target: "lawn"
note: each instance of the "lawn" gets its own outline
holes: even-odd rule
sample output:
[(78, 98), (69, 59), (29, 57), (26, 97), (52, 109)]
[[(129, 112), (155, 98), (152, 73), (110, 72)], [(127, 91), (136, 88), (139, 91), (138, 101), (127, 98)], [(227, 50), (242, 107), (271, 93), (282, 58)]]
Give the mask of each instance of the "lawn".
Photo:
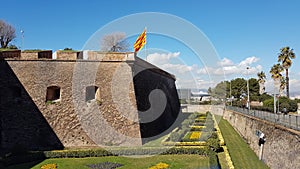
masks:
[(79, 158), (67, 158), (51, 159), (47, 159), (42, 162), (35, 165), (32, 163), (28, 163), (9, 167), (6, 169), (29, 169), (27, 168), (39, 169), (43, 165), (53, 163), (57, 164), (58, 169), (89, 169), (88, 164), (95, 164), (108, 161), (110, 162), (124, 164), (120, 169), (146, 169), (157, 164), (157, 163), (162, 162), (169, 164), (171, 169), (178, 169), (182, 168), (186, 169), (203, 168), (209, 168), (209, 158), (207, 157), (196, 155), (157, 155), (159, 156), (144, 157), (140, 158), (122, 157), (111, 156), (107, 157), (101, 157)]
[(229, 169), (229, 168), (228, 164), (226, 160), (225, 153), (223, 152), (221, 152), (217, 154), (219, 162), (220, 165), (222, 169)]
[(248, 145), (225, 119), (221, 119), (219, 123), (219, 127), (221, 131), (232, 160), (235, 168), (252, 169), (265, 169), (269, 167), (266, 165), (261, 161), (260, 161), (254, 152)]

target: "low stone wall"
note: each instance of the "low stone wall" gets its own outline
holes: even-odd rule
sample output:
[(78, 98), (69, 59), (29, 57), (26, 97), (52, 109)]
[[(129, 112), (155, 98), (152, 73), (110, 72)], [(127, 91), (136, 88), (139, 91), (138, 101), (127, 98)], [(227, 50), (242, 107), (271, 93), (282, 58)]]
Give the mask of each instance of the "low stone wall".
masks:
[(104, 61), (125, 61), (129, 59), (127, 58), (133, 57), (134, 53), (116, 53), (112, 52), (108, 53), (107, 52), (91, 51), (87, 51), (87, 60), (91, 60)]
[(259, 151), (258, 138), (256, 135), (256, 129), (264, 133), (266, 137), (266, 141), (264, 146), (263, 155), (263, 161), (271, 168), (276, 168), (280, 169), (285, 168), (300, 168), (300, 132), (276, 125), (276, 124), (259, 119), (236, 112), (228, 110), (224, 110), (224, 117), (240, 134), (247, 142), (257, 155), (259, 157)]
[(21, 54), (21, 60), (28, 60), (43, 59), (52, 59), (52, 50), (46, 50), (36, 51), (32, 50), (34, 51), (22, 51)]
[(61, 60), (72, 60), (83, 59), (83, 52), (81, 51), (82, 52), (70, 51), (56, 51), (56, 59)]
[(19, 59), (21, 55), (21, 50), (9, 50), (7, 51), (0, 51), (0, 58), (8, 58), (13, 59), (11, 58)]

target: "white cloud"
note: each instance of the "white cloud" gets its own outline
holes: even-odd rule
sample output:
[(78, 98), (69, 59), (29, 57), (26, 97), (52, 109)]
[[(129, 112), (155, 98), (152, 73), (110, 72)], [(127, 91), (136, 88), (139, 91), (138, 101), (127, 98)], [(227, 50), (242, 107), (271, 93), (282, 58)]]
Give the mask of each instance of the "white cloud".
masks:
[(172, 53), (153, 53), (148, 55), (147, 57), (147, 61), (153, 64), (158, 65), (164, 64), (169, 62), (172, 58), (176, 58), (179, 57), (180, 53), (181, 52), (176, 52)]
[(250, 66), (250, 65), (259, 61), (259, 58), (258, 58), (254, 56), (250, 57), (249, 57), (239, 63), (239, 66)]
[[(225, 58), (221, 61), (217, 63), (218, 64), (216, 65), (220, 67), (211, 67), (202, 68), (197, 71), (198, 74), (202, 74), (221, 75), (245, 75), (252, 75), (256, 74), (263, 69), (261, 65), (250, 66), (253, 64), (259, 61), (259, 58), (253, 56), (245, 59), (238, 63), (234, 63), (234, 62), (227, 58)], [(249, 69), (246, 68), (249, 67)]]
[(184, 73), (191, 71), (193, 71), (197, 66), (195, 65), (191, 66), (180, 64), (172, 64), (169, 63), (161, 65), (162, 70), (163, 69), (170, 70), (173, 72)]
[(289, 80), (290, 86), (290, 93), (294, 93), (292, 92), (299, 93), (300, 91), (300, 80), (298, 79), (291, 79)]
[(231, 61), (231, 60), (227, 58), (224, 58), (216, 64), (220, 65), (218, 66), (231, 66), (235, 64)]

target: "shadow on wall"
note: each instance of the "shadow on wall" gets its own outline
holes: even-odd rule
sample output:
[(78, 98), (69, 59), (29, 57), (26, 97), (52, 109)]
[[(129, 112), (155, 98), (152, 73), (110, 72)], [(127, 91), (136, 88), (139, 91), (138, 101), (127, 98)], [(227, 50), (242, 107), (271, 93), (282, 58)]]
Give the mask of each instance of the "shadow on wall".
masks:
[[(140, 72), (134, 76), (134, 86), (137, 103), (137, 107), (139, 112), (140, 128), (143, 144), (156, 138), (155, 136), (157, 136), (163, 133), (172, 129), (171, 126), (178, 120), (178, 116), (180, 111), (180, 105), (176, 88), (175, 83), (175, 79), (161, 74), (154, 69), (147, 69)], [(149, 100), (150, 93), (155, 90), (160, 91), (164, 94), (157, 94), (153, 96), (154, 103), (152, 106)]]
[(48, 123), (23, 86), (9, 65), (5, 60), (0, 60), (0, 105), (0, 152), (4, 153), (5, 152), (23, 151), (34, 150), (45, 150), (62, 149), (63, 145), (62, 144)]

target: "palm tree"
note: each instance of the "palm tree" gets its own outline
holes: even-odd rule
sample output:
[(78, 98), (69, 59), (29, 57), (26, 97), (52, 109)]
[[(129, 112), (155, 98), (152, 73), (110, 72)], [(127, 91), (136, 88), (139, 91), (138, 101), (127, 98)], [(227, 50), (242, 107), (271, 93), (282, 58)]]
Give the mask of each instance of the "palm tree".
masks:
[[(275, 91), (277, 84), (279, 85), (278, 83), (281, 78), (282, 80), (282, 76), (281, 72), (285, 69), (279, 64), (274, 64), (271, 68), (270, 73), (272, 74), (271, 76), (274, 81), (274, 113), (276, 113), (276, 108), (275, 93), (276, 93)], [(278, 87), (279, 89), (279, 86)]]
[(264, 83), (265, 83), (266, 76), (264, 72), (262, 71), (258, 73), (257, 73), (259, 85), (260, 90), (259, 88), (259, 94), (263, 94), (265, 91)]
[(285, 47), (280, 49), (280, 52), (278, 56), (278, 62), (282, 62), (282, 65), (286, 72), (285, 71), (286, 75), (286, 88), (287, 96), (289, 99), (289, 78), (288, 69), (291, 67), (292, 63), (291, 59), (294, 59), (296, 57), (294, 52), (292, 51), (294, 50), (289, 48), (291, 47)]
[(282, 76), (280, 80), (280, 84), (279, 91), (280, 96), (284, 95), (283, 94), (283, 92), (286, 86), (286, 82), (284, 77)]
[(283, 66), (282, 66), (278, 63), (279, 64), (275, 64), (272, 66), (270, 71), (272, 79), (275, 80), (277, 80), (281, 79), (282, 75), (281, 72), (284, 70)]

